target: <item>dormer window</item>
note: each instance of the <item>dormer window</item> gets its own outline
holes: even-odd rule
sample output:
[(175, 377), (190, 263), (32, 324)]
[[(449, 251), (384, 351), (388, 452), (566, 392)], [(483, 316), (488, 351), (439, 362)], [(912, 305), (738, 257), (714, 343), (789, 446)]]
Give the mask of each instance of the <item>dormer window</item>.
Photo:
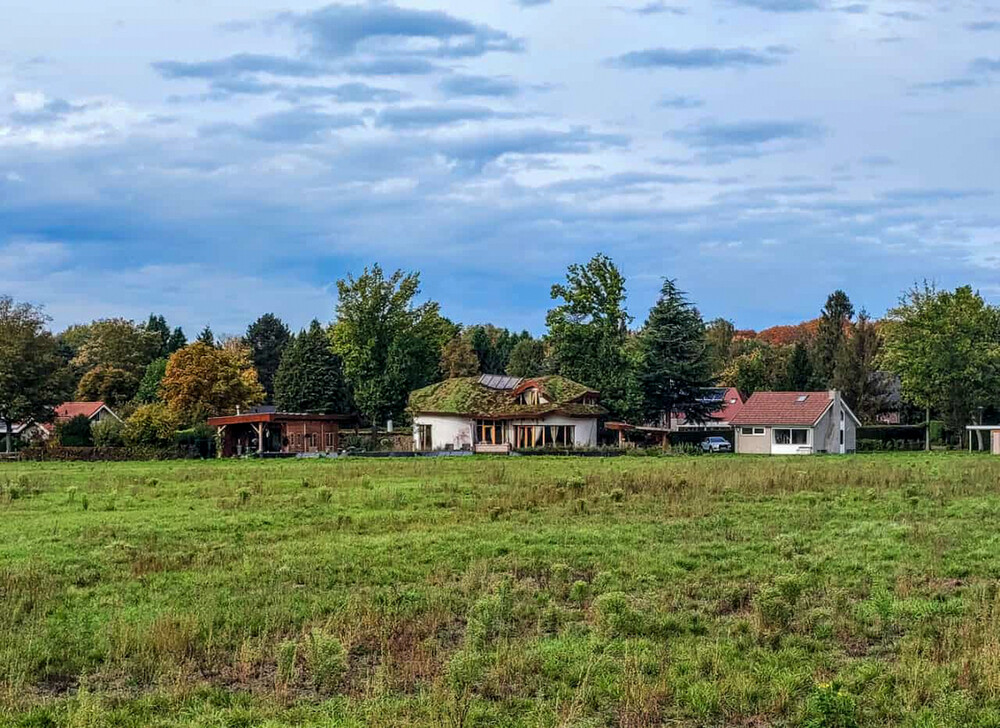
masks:
[(540, 405), (539, 392), (537, 388), (528, 388), (517, 396), (517, 403), (523, 405)]
[(802, 403), (806, 402), (808, 398), (808, 395), (801, 395), (797, 397), (797, 402)]

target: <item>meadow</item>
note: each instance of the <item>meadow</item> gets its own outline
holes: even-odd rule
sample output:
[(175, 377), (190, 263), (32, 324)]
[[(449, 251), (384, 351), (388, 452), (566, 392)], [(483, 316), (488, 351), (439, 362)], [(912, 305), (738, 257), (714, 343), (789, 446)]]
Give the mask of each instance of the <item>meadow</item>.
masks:
[(433, 726), (748, 726), (1000, 726), (1000, 457), (917, 453), (778, 459), (726, 456), (597, 459), (553, 458), (125, 463), (0, 463), (0, 726), (44, 727)]

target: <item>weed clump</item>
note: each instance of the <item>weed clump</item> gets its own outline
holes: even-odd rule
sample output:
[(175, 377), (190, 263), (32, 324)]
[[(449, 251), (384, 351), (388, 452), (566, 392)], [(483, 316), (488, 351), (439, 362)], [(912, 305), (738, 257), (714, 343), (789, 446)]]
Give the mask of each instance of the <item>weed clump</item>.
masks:
[(337, 690), (347, 670), (347, 653), (342, 644), (338, 639), (318, 629), (313, 629), (308, 635), (305, 645), (305, 656), (309, 674), (315, 688), (322, 692), (331, 693)]
[(512, 635), (514, 623), (514, 606), (511, 586), (509, 581), (503, 581), (495, 594), (483, 597), (474, 604), (469, 613), (466, 636), (470, 646), (476, 649), (482, 649), (499, 640), (506, 639)]
[(595, 600), (594, 605), (598, 630), (604, 637), (612, 639), (640, 635), (642, 631), (643, 623), (642, 616), (632, 607), (626, 594), (622, 592), (610, 592), (601, 595)]

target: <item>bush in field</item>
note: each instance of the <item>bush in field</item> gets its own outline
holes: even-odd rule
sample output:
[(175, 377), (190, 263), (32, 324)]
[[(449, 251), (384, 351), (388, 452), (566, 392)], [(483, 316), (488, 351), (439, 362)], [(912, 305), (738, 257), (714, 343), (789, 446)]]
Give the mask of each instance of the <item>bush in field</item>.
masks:
[(123, 435), (124, 423), (114, 418), (110, 417), (93, 424), (91, 428), (93, 443), (96, 447), (121, 447), (124, 443)]
[(133, 446), (164, 446), (172, 444), (179, 424), (178, 418), (164, 404), (157, 403), (141, 406), (127, 419), (122, 435), (126, 444)]
[(856, 717), (857, 709), (854, 698), (836, 685), (824, 684), (817, 687), (807, 700), (806, 707), (806, 717), (802, 725), (806, 728), (855, 728), (859, 725)]
[(509, 582), (502, 582), (496, 594), (483, 597), (474, 604), (469, 614), (467, 628), (467, 638), (471, 646), (476, 649), (481, 649), (487, 647), (499, 639), (506, 639), (512, 635), (514, 619), (513, 610), (513, 599)]
[(315, 629), (310, 632), (306, 641), (305, 650), (306, 663), (314, 686), (319, 690), (325, 692), (335, 692), (347, 670), (347, 653), (340, 641), (334, 637), (325, 633), (321, 630)]
[(598, 596), (594, 603), (598, 628), (602, 635), (608, 638), (615, 638), (633, 636), (642, 633), (643, 623), (642, 616), (631, 605), (626, 595), (621, 592), (611, 592)]
[(91, 428), (90, 420), (84, 415), (79, 415), (67, 421), (56, 425), (56, 439), (59, 444), (65, 447), (91, 447), (94, 443)]

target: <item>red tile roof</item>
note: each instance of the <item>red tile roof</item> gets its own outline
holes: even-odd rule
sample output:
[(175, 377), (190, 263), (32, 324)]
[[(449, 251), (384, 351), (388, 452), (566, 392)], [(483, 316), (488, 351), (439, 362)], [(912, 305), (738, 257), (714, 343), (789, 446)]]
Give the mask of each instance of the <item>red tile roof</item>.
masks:
[(786, 425), (813, 426), (831, 405), (831, 398), (828, 391), (818, 392), (757, 392), (748, 399), (741, 410), (730, 422), (734, 425)]
[(67, 402), (62, 404), (55, 408), (56, 420), (61, 421), (68, 420), (80, 415), (90, 418), (106, 404), (102, 401), (94, 402)]

